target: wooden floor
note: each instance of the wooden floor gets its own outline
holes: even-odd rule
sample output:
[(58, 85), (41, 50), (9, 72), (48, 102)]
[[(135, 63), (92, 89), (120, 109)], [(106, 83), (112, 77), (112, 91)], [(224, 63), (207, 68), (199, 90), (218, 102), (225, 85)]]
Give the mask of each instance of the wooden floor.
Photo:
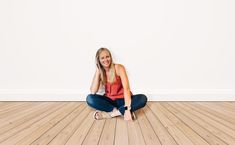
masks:
[(235, 102), (148, 102), (148, 105), (144, 108), (136, 112), (138, 119), (133, 122), (127, 122), (121, 117), (111, 119), (95, 121), (92, 117), (94, 110), (88, 107), (85, 102), (0, 102), (0, 144), (3, 145), (61, 145), (144, 145), (178, 145), (227, 145), (225, 144), (235, 145)]

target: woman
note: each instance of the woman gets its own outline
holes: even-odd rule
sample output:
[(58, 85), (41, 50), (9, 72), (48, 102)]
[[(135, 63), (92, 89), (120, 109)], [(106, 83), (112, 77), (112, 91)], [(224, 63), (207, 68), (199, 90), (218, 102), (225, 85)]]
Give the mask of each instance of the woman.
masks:
[[(124, 120), (133, 121), (131, 120), (135, 119), (134, 111), (141, 108), (145, 106), (147, 101), (147, 97), (143, 94), (133, 95), (130, 90), (129, 80), (128, 79), (124, 66), (120, 64), (114, 64), (112, 58), (110, 51), (106, 48), (100, 48), (96, 54), (96, 62), (97, 68), (90, 88), (91, 94), (88, 95), (86, 100), (88, 105), (96, 110), (93, 117), (97, 120), (106, 118), (110, 118), (122, 115), (124, 115)], [(105, 86), (105, 95), (100, 95), (96, 94), (101, 86)]]

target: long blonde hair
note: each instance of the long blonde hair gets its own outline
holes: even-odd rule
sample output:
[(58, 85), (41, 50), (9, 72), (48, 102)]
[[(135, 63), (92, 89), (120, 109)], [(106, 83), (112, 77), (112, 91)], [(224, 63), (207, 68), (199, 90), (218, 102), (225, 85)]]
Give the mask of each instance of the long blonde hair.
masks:
[(103, 85), (107, 83), (107, 79), (106, 72), (104, 68), (100, 62), (100, 56), (101, 52), (106, 51), (109, 53), (111, 61), (109, 76), (109, 83), (113, 83), (115, 80), (115, 70), (113, 61), (111, 53), (107, 48), (103, 48), (103, 47), (99, 49), (98, 49), (96, 53), (96, 64), (100, 71), (101, 77), (101, 81)]

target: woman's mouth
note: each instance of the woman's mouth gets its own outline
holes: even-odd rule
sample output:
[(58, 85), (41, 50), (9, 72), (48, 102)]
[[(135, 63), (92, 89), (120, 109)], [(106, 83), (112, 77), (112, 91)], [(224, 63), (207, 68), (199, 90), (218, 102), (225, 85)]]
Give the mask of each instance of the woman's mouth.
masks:
[(109, 65), (109, 62), (104, 62), (106, 63), (102, 63), (105, 65)]

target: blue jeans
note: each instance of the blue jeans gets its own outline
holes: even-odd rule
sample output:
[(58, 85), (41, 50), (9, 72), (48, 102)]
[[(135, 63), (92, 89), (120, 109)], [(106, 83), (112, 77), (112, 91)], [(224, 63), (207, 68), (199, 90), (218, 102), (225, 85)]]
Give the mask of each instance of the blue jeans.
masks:
[[(117, 108), (120, 112), (123, 116), (124, 115), (125, 109), (124, 107), (125, 103), (124, 98), (120, 98), (120, 99), (113, 100), (104, 95), (93, 94), (89, 94), (86, 99), (87, 104), (91, 107), (97, 110), (108, 112), (110, 112), (115, 108)], [(147, 97), (143, 94), (138, 94), (136, 95), (132, 95), (131, 98), (132, 98), (131, 105), (131, 112), (135, 111), (145, 106), (147, 102)]]

